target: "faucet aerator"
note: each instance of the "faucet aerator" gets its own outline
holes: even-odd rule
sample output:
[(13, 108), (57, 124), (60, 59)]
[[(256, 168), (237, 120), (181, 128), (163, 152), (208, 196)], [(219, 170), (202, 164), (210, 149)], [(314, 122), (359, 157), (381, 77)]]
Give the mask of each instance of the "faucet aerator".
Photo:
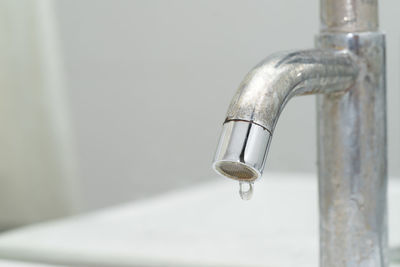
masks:
[(224, 123), (223, 129), (214, 160), (213, 167), (215, 171), (221, 175), (235, 180), (242, 181), (251, 182), (261, 177), (264, 168), (271, 137), (271, 135), (269, 131), (262, 127), (249, 121), (228, 121)]

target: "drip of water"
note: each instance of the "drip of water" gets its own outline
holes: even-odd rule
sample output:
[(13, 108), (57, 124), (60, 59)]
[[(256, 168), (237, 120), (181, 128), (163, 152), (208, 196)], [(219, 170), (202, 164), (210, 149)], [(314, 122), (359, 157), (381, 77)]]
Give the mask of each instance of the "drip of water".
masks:
[(253, 183), (249, 182), (241, 182), (243, 181), (239, 182), (239, 193), (242, 200), (250, 200), (252, 198), (253, 194)]

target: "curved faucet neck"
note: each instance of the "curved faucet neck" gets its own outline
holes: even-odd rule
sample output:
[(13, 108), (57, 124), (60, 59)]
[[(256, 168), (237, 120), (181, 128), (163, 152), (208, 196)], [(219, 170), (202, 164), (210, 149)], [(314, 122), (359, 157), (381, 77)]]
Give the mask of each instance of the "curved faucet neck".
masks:
[(226, 121), (248, 121), (259, 125), (272, 133), (278, 118), (282, 110), (289, 99), (295, 95), (299, 95), (321, 93), (328, 93), (344, 91), (351, 87), (356, 81), (359, 70), (356, 58), (351, 53), (346, 51), (313, 49), (312, 50), (281, 52), (272, 55), (261, 62), (247, 74), (234, 97), (227, 112)]

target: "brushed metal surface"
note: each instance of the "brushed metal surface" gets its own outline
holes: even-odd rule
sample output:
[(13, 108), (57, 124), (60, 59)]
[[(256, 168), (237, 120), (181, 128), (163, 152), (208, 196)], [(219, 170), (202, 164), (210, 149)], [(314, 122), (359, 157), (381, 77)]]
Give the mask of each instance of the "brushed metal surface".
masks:
[(257, 124), (267, 129), (272, 134), (279, 115), (290, 98), (296, 95), (302, 95), (319, 93), (324, 92), (332, 92), (343, 91), (349, 89), (356, 79), (359, 71), (358, 66), (353, 56), (348, 51), (327, 50), (313, 49), (315, 50), (293, 51), (276, 53), (268, 57), (260, 63), (248, 73), (240, 85), (231, 103), (226, 116), (226, 121), (237, 120), (249, 121)]
[(334, 32), (359, 32), (378, 31), (378, 7), (377, 0), (321, 0), (320, 5), (321, 27), (321, 31)]
[(357, 55), (362, 68), (356, 85), (348, 92), (341, 95), (325, 94), (317, 97), (318, 126), (318, 158), (320, 217), (321, 266), (325, 267), (342, 266), (376, 267), (387, 266), (387, 246), (386, 203), (387, 169), (385, 69), (385, 44), (383, 34), (378, 33), (340, 34), (330, 34), (326, 33), (320, 35), (316, 42), (318, 47), (328, 49), (341, 49), (345, 47)]

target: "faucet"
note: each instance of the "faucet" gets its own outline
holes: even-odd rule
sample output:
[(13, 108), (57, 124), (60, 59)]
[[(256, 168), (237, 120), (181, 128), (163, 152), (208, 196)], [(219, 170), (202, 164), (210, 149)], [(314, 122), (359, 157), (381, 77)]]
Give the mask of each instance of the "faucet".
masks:
[(377, 0), (320, 0), (321, 32), (316, 38), (316, 49), (274, 53), (261, 62), (246, 75), (229, 106), (213, 163), (214, 170), (219, 174), (250, 185), (262, 175), (269, 147), (278, 118), (287, 103), (293, 96), (317, 94), (317, 137), (320, 238), (320, 267), (388, 267), (387, 248), (387, 159), (386, 114), (385, 53), (385, 36), (378, 31), (378, 15)]

